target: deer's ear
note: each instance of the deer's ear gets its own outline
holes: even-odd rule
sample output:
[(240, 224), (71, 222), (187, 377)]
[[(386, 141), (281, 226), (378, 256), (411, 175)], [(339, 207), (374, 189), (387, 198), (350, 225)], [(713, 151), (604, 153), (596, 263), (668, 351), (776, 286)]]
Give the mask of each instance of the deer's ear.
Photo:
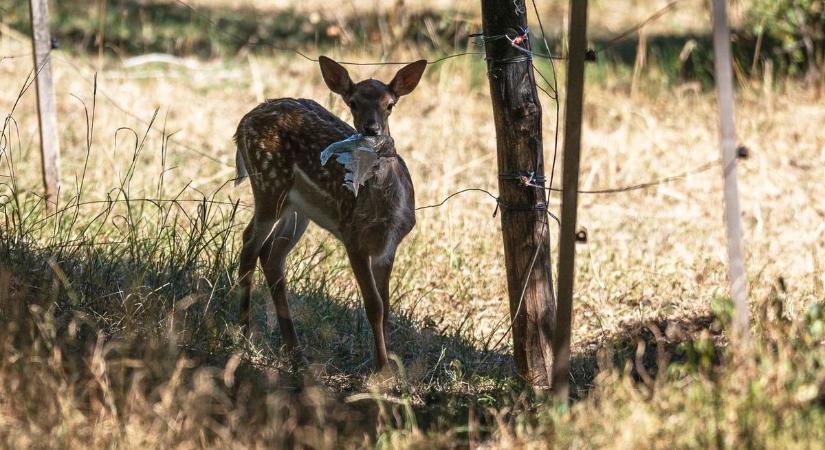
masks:
[(319, 59), (322, 75), (326, 84), (330, 90), (342, 96), (348, 96), (351, 92), (353, 84), (346, 69), (335, 61), (325, 56), (320, 56)]
[(399, 97), (408, 94), (414, 90), (418, 84), (427, 66), (427, 60), (420, 60), (407, 65), (399, 70), (389, 85), (394, 94)]

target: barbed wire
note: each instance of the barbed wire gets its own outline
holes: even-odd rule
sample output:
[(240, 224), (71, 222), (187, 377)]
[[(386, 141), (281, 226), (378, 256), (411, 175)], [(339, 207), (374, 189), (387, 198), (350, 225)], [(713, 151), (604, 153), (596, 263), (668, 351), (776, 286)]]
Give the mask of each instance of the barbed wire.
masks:
[[(544, 51), (538, 52), (524, 46), (530, 32), (526, 28), (514, 36), (505, 34), (496, 36), (470, 35), (470, 37), (480, 37), (482, 43), (505, 38), (513, 48), (527, 56), (533, 70), (545, 85), (535, 84), (539, 90), (555, 103), (556, 110), (553, 153), (548, 186), (544, 186), (544, 178), (523, 173), (521, 182), (524, 187), (541, 189), (550, 192), (561, 192), (553, 185), (558, 154), (560, 110), (560, 97), (555, 61), (567, 59), (563, 56), (554, 55), (548, 42), (536, 1), (530, 0), (538, 23)], [(183, 199), (145, 198), (94, 200), (70, 204), (63, 208), (78, 208), (84, 206), (105, 204), (109, 207), (115, 204), (134, 202), (150, 203), (159, 207), (163, 203), (211, 205), (250, 209), (254, 206), (235, 201), (221, 201), (205, 198), (199, 199)], [(608, 188), (578, 190), (579, 194), (600, 195), (616, 194), (652, 188), (705, 172), (718, 165), (721, 160), (717, 159), (689, 171), (647, 182)], [(271, 43), (252, 42), (227, 30), (185, 0), (176, 0), (177, 4), (188, 9), (211, 25), (216, 31), (252, 48), (266, 48), (296, 55), (310, 62), (318, 62), (318, 58), (312, 57), (298, 49), (279, 46)], [(681, 0), (673, 0), (665, 6), (637, 24), (613, 37), (596, 50), (591, 50), (594, 54), (604, 52), (644, 27), (671, 12)], [(440, 208), (456, 197), (470, 193), (482, 193), (496, 202), (494, 217), (498, 209), (507, 209), (508, 205), (503, 204), (499, 196), (486, 189), (471, 187), (451, 193), (439, 202), (414, 208), (418, 211)], [(544, 221), (538, 244), (534, 249), (519, 298), (515, 316), (520, 312), (527, 287), (543, 242), (549, 231), (549, 221)], [(152, 128), (152, 124), (123, 106), (104, 90), (96, 90), (107, 103), (124, 114)], [(168, 142), (224, 166), (232, 167), (225, 162), (182, 142), (170, 138)], [(384, 61), (374, 62), (338, 61), (341, 65), (367, 66), (406, 65), (414, 61)], [(428, 62), (428, 66), (462, 56), (485, 55), (483, 51), (464, 51), (443, 56)], [(69, 66), (87, 82), (93, 83), (78, 65), (65, 58), (53, 54), (53, 58)], [(552, 81), (534, 63), (532, 58), (548, 59), (552, 70)], [(0, 62), (32, 55), (28, 53), (0, 56)], [(497, 348), (512, 330), (512, 320), (510, 325), (492, 348)], [(559, 221), (558, 217), (551, 213), (545, 203), (543, 207), (547, 217)], [(524, 6), (514, 0), (514, 7), (524, 13)], [(488, 344), (503, 322), (499, 321), (489, 339)], [(95, 71), (90, 65), (87, 70)], [(156, 132), (165, 132), (155, 128)]]
[[(720, 158), (700, 166), (692, 170), (675, 175), (666, 177), (658, 180), (626, 186), (614, 188), (579, 190), (578, 194), (614, 194), (646, 189), (684, 179), (690, 176), (697, 175), (708, 171), (717, 166), (721, 162)], [(561, 189), (550, 187), (554, 191), (560, 192)]]
[[(535, 0), (530, 0), (539, 26), (545, 53), (533, 51), (521, 45), (529, 38), (529, 30), (525, 29), (516, 35), (480, 36), (483, 42), (501, 39), (507, 39), (511, 46), (528, 56), (549, 59), (553, 72), (553, 82), (531, 61), (532, 67), (547, 87), (537, 85), (538, 89), (556, 104), (556, 119), (553, 157), (550, 172), (550, 187), (544, 187), (537, 183), (539, 177), (528, 178), (525, 186), (559, 192), (553, 185), (558, 153), (560, 106), (556, 72), (554, 61), (567, 59), (565, 57), (553, 55), (549, 45), (538, 8)], [(317, 62), (318, 60), (295, 48), (282, 47), (269, 43), (251, 42), (222, 28), (217, 23), (194, 6), (184, 0), (176, 0), (177, 4), (188, 9), (211, 25), (216, 31), (253, 47), (264, 47), (279, 51), (292, 53), (308, 61)], [(645, 183), (619, 187), (593, 190), (579, 190), (580, 194), (612, 194), (648, 188), (667, 183), (710, 169), (716, 161), (702, 166), (696, 170)], [(600, 52), (609, 48), (646, 25), (662, 17), (673, 9), (681, 0), (674, 0), (641, 22), (617, 35), (596, 51)], [(483, 192), (501, 205), (499, 197), (487, 190), (479, 188), (465, 188), (448, 195), (441, 202), (416, 208), (417, 211), (441, 207), (454, 197), (470, 192)], [(114, 108), (145, 125), (150, 126), (149, 122), (121, 105), (106, 90), (98, 89), (98, 93)], [(170, 139), (170, 143), (227, 167), (232, 165), (179, 141)], [(414, 61), (393, 61), (371, 62), (339, 61), (339, 64), (368, 66), (377, 65), (405, 65)], [(69, 66), (89, 83), (93, 83), (78, 65), (67, 59), (53, 54), (53, 58)], [(485, 52), (467, 51), (447, 55), (427, 63), (434, 64), (457, 57), (473, 55), (484, 55)], [(1, 58), (15, 58), (27, 56), (32, 54), (20, 54)], [(480, 35), (469, 35), (474, 38)], [(95, 70), (89, 66), (88, 70)]]
[[(645, 189), (654, 187), (676, 181), (708, 171), (720, 163), (721, 159), (718, 158), (693, 169), (682, 173), (647, 182), (618, 187), (597, 189), (578, 190), (578, 194), (613, 194)], [(526, 173), (516, 178), (522, 186), (555, 192), (562, 192), (562, 188), (558, 188), (551, 186), (544, 186), (544, 177), (530, 173)], [(739, 158), (747, 158), (744, 155)]]
[[(532, 174), (524, 174), (521, 181), (524, 186), (538, 188), (553, 192), (561, 192), (561, 189), (553, 187), (557, 157), (560, 108), (559, 95), (556, 83), (554, 60), (565, 59), (564, 57), (553, 56), (548, 44), (538, 8), (535, 0), (531, 0), (533, 8), (540, 30), (542, 39), (547, 53), (543, 54), (535, 52), (520, 46), (529, 37), (529, 30), (525, 29), (518, 35), (514, 37), (506, 35), (491, 36), (475, 35), (481, 38), (481, 42), (503, 39), (507, 39), (513, 47), (518, 48), (530, 56), (549, 57), (554, 74), (554, 84), (550, 83), (546, 76), (531, 62), (533, 69), (551, 90), (553, 94), (537, 84), (537, 88), (555, 102), (557, 110), (556, 115), (556, 131), (554, 151), (550, 173), (550, 180), (549, 187), (543, 186), (544, 177), (537, 177)], [(710, 170), (714, 165), (719, 163), (718, 159), (693, 170), (649, 182), (610, 188), (587, 190), (579, 190), (578, 194), (614, 194), (650, 188), (675, 181)], [(663, 17), (675, 7), (681, 0), (673, 0), (664, 7), (629, 29), (624, 31), (610, 40), (605, 46), (595, 52), (600, 52), (614, 45), (623, 39), (650, 23)], [(484, 189), (468, 188), (452, 193), (440, 203), (421, 208), (422, 209), (441, 206), (447, 201), (458, 195), (468, 192), (481, 191), (486, 193), (498, 202), (498, 197)], [(540, 180), (541, 184), (536, 182)]]
[[(498, 39), (506, 39), (514, 49), (528, 56), (532, 68), (546, 86), (536, 85), (539, 90), (555, 103), (556, 112), (554, 146), (548, 186), (544, 187), (544, 180), (528, 174), (523, 175), (522, 183), (524, 187), (542, 189), (549, 193), (562, 191), (553, 186), (558, 153), (560, 110), (560, 96), (555, 61), (566, 60), (564, 56), (554, 55), (549, 46), (536, 1), (531, 0), (544, 46), (544, 52), (537, 52), (523, 46), (529, 35), (527, 28), (515, 36), (506, 35), (483, 37), (482, 42)], [(139, 198), (81, 201), (65, 206), (63, 210), (93, 205), (108, 205), (131, 203), (150, 203), (160, 208), (162, 204), (169, 203), (180, 206), (185, 203), (204, 205), (228, 206), (234, 210), (238, 208), (250, 209), (254, 206), (235, 201), (223, 201), (204, 198), (199, 199)], [(717, 159), (682, 173), (647, 182), (608, 188), (578, 190), (579, 194), (604, 195), (624, 193), (652, 188), (706, 172), (719, 164), (721, 160)], [(674, 0), (641, 22), (613, 37), (597, 49), (587, 51), (594, 54), (606, 51), (652, 22), (661, 18), (674, 9), (681, 0)], [(542, 228), (521, 285), (521, 289), (513, 319), (519, 316), (532, 273), (550, 228), (549, 221), (541, 222)], [(482, 193), (496, 201), (496, 211), (507, 208), (496, 194), (481, 188), (465, 188), (450, 194), (439, 203), (417, 207), (416, 211), (440, 208), (456, 197), (469, 193)], [(104, 100), (122, 113), (152, 128), (152, 122), (146, 120), (124, 107), (105, 91), (98, 90)], [(281, 47), (273, 44), (246, 42), (249, 47), (266, 47), (278, 51), (292, 53), (308, 61), (318, 62), (317, 58), (311, 57), (298, 49)], [(236, 39), (240, 42), (246, 40), (224, 29), (184, 0), (175, 1), (203, 18), (219, 32)], [(232, 167), (225, 162), (177, 140), (168, 139), (170, 143), (224, 166)], [(338, 61), (342, 65), (366, 66), (405, 65), (414, 61), (392, 61), (372, 62)], [(485, 55), (485, 52), (465, 51), (444, 56), (428, 62), (428, 66), (462, 56)], [(548, 59), (552, 69), (552, 82), (534, 63), (532, 58)], [(57, 56), (57, 60), (71, 67), (87, 82), (92, 83), (79, 67), (67, 59)], [(498, 348), (511, 332), (514, 320), (510, 320), (509, 326), (491, 348)], [(494, 327), (485, 344), (485, 348), (490, 348), (489, 344), (507, 317), (502, 317)], [(28, 54), (0, 56), (0, 61), (32, 56)], [(94, 245), (122, 245), (125, 241), (97, 241)], [(549, 219), (559, 220), (544, 203), (544, 211)], [(518, 12), (525, 13), (524, 5), (515, 0), (513, 4)], [(492, 353), (488, 352), (478, 364), (476, 371), (484, 364)], [(164, 138), (168, 137), (163, 131), (155, 128), (157, 132), (164, 133)], [(229, 227), (238, 226), (230, 222)]]
[[(556, 104), (556, 120), (554, 134), (554, 149), (550, 172), (550, 188), (540, 187), (549, 191), (560, 192), (553, 184), (558, 153), (560, 106), (556, 72), (554, 61), (567, 59), (563, 57), (552, 55), (537, 5), (535, 0), (531, 0), (532, 5), (538, 24), (546, 53), (532, 51), (521, 45), (529, 38), (529, 29), (525, 29), (515, 36), (504, 35), (492, 36), (482, 36), (482, 42), (505, 39), (516, 49), (530, 56), (549, 59), (553, 72), (553, 83), (531, 60), (531, 66), (548, 88), (536, 85), (538, 89)], [(579, 190), (580, 194), (609, 194), (649, 188), (674, 181), (709, 169), (715, 163), (709, 163), (696, 170), (641, 184), (594, 190)], [(673, 0), (664, 7), (633, 27), (619, 34), (597, 51), (603, 51), (648, 24), (662, 17), (673, 9), (682, 0)], [(240, 42), (246, 40), (222, 28), (213, 20), (184, 0), (176, 0), (176, 3), (188, 9), (211, 25), (215, 30)], [(417, 211), (441, 207), (454, 197), (470, 192), (482, 192), (492, 198), (500, 205), (499, 197), (489, 191), (479, 188), (465, 188), (450, 194), (438, 203), (416, 208)], [(121, 112), (148, 126), (150, 123), (122, 106), (110, 95), (102, 90), (98, 90), (105, 100)], [(252, 42), (247, 44), (254, 47), (266, 47), (274, 50), (293, 53), (308, 61), (319, 62), (298, 49), (282, 47), (272, 44), (261, 44)], [(339, 61), (340, 64), (363, 66), (388, 65), (405, 65), (414, 61), (393, 61), (371, 62)], [(214, 157), (176, 140), (171, 143), (224, 166), (230, 165)], [(434, 64), (457, 57), (472, 55), (484, 55), (486, 52), (468, 51), (450, 54), (427, 63)], [(57, 57), (58, 60), (70, 66), (88, 82), (91, 82), (77, 65), (64, 58)], [(557, 220), (556, 216), (549, 215)], [(539, 187), (539, 185), (528, 186)]]

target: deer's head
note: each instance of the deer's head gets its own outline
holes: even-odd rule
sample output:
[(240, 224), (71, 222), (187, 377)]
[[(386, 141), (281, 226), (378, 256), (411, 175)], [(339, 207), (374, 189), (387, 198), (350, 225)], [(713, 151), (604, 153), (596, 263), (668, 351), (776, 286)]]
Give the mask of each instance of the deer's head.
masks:
[(390, 135), (388, 119), (394, 106), (400, 97), (413, 91), (417, 85), (427, 65), (427, 60), (419, 60), (401, 68), (388, 84), (372, 79), (365, 80), (357, 83), (353, 83), (347, 71), (344, 67), (327, 57), (321, 56), (319, 61), (323, 77), (330, 90), (342, 97), (350, 109), (354, 120), (354, 126), (359, 133), (369, 136), (386, 134)]

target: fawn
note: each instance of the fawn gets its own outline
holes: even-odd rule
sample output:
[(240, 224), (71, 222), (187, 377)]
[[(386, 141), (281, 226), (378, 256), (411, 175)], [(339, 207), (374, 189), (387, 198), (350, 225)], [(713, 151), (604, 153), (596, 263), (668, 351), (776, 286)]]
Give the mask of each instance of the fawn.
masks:
[(427, 65), (427, 60), (416, 61), (400, 69), (389, 84), (373, 79), (353, 83), (346, 68), (322, 55), (319, 62), (324, 81), (331, 91), (341, 96), (352, 111), (355, 129), (312, 100), (284, 98), (263, 102), (243, 117), (235, 134), (238, 183), (248, 175), (251, 182), (254, 199), (254, 216), (244, 231), (239, 270), (239, 282), (241, 294), (240, 317), (245, 333), (249, 333), (250, 290), (253, 273), (259, 258), (273, 299), (286, 349), (294, 356), (300, 357), (297, 337), (288, 304), (284, 270), (286, 256), (304, 233), (310, 220), (330, 232), (343, 243), (363, 298), (366, 312), (374, 337), (377, 371), (388, 369), (385, 338), (389, 309), (389, 283), (397, 247), (415, 225), (415, 212), (413, 184), (404, 160), (393, 151), (381, 158), (373, 176), (356, 196), (343, 186), (344, 168), (336, 163), (321, 165), (320, 154), (328, 145), (342, 140), (357, 132), (367, 136), (390, 135), (388, 118), (398, 98), (414, 91)]

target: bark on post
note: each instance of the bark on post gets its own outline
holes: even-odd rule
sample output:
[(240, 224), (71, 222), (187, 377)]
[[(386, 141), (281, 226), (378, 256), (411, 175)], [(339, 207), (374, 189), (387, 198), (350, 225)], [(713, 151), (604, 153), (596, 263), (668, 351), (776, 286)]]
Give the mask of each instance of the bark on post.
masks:
[[(549, 386), (552, 363), (551, 337), (555, 315), (555, 303), (552, 290), (551, 257), (549, 241), (550, 229), (546, 212), (546, 197), (543, 189), (524, 186), (518, 177), (533, 174), (534, 184), (543, 185), (544, 169), (542, 146), (541, 108), (537, 94), (531, 60), (528, 54), (514, 47), (504, 35), (515, 38), (527, 27), (526, 9), (523, 0), (482, 0), (482, 18), (486, 49), (489, 83), (497, 137), (497, 155), (499, 175), (500, 209), (506, 264), (515, 363), (518, 373), (536, 387), (545, 388)], [(529, 40), (519, 45), (529, 49)]]
[(552, 387), (554, 397), (559, 401), (567, 402), (569, 395), (570, 346), (572, 325), (572, 312), (575, 272), (575, 254), (578, 190), (583, 108), (585, 58), (587, 41), (587, 0), (570, 0), (570, 37), (568, 57), (568, 72), (562, 183), (561, 225), (560, 236), (558, 284), (558, 304), (556, 328), (553, 343), (555, 365), (553, 370)]
[(52, 49), (52, 41), (49, 25), (48, 0), (30, 0), (30, 9), (32, 25), (32, 37), (38, 109), (42, 163), (42, 168), (47, 206), (52, 207), (56, 205), (59, 188), (59, 145), (56, 112), (56, 103), (51, 68), (50, 53)]
[(714, 29), (715, 79), (717, 88), (720, 119), (720, 141), (724, 182), (724, 214), (726, 225), (727, 244), (729, 260), (728, 269), (731, 296), (735, 309), (733, 324), (738, 339), (746, 343), (749, 335), (749, 316), (747, 284), (741, 241), (742, 237), (736, 165), (737, 147), (734, 117), (734, 102), (732, 64), (727, 8), (727, 0), (714, 0)]

